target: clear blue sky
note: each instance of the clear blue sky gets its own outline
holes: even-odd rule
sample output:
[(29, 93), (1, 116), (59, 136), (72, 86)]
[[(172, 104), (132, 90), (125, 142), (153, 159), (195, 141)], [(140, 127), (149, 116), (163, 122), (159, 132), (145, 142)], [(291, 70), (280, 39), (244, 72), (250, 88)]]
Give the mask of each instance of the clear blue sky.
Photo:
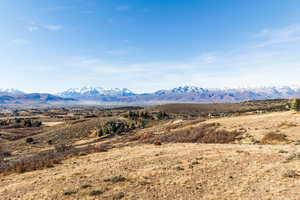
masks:
[(117, 87), (121, 88), (126, 87), (138, 92), (146, 92), (164, 88), (170, 88), (182, 85), (192, 85), (211, 88), (281, 85), (300, 84), (300, 11), (300, 0), (155, 0), (2, 0), (0, 4), (0, 65), (1, 71), (0, 88), (15, 88), (27, 91), (60, 91), (72, 87), (80, 87), (88, 85), (112, 88)]

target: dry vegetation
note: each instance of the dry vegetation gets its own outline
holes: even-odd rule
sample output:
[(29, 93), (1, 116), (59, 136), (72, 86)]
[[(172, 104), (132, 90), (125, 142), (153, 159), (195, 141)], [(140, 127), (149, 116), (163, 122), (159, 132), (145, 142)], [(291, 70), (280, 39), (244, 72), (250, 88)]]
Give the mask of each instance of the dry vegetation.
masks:
[(277, 100), (273, 100), (251, 101), (239, 103), (225, 103), (203, 104), (170, 104), (158, 106), (150, 109), (154, 110), (158, 110), (166, 112), (172, 114), (179, 115), (187, 117), (193, 117), (206, 116), (210, 113), (218, 114), (222, 113), (228, 116), (231, 115), (238, 115), (249, 112), (253, 112), (255, 113), (258, 111), (269, 112), (280, 111), (284, 111), (288, 110), (287, 106), (290, 102), (287, 100), (283, 100), (279, 99)]
[(286, 144), (288, 141), (287, 136), (283, 134), (271, 132), (267, 134), (262, 138), (261, 143), (264, 144)]
[(192, 128), (178, 130), (165, 134), (159, 134), (157, 135), (149, 133), (144, 134), (140, 136), (140, 141), (144, 142), (145, 143), (149, 143), (154, 144), (159, 142), (160, 143), (221, 143), (219, 144), (231, 143), (235, 141), (236, 139), (240, 134), (238, 131), (234, 131), (218, 130), (219, 124), (215, 123), (208, 123), (210, 124), (206, 124)]
[[(189, 199), (300, 199), (300, 194), (296, 186), (300, 184), (299, 157), (300, 153), (300, 130), (299, 115), (289, 112), (270, 112), (285, 109), (284, 100), (271, 101), (247, 102), (239, 104), (221, 104), (199, 105), (190, 104), (168, 105), (145, 109), (135, 110), (130, 108), (126, 109), (92, 110), (77, 109), (71, 110), (63, 109), (50, 111), (34, 120), (41, 121), (41, 126), (25, 127), (7, 126), (0, 128), (0, 172), (1, 176), (0, 181), (0, 199)], [(222, 116), (207, 117), (212, 111), (216, 113), (231, 113)], [(45, 126), (48, 122), (52, 126)], [(266, 105), (266, 109), (261, 108)]]

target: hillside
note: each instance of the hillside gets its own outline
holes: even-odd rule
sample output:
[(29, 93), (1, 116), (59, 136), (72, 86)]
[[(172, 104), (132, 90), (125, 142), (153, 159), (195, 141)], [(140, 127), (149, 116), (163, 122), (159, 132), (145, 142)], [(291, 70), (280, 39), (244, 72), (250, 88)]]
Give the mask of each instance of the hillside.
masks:
[(207, 116), (208, 114), (225, 115), (236, 115), (251, 112), (257, 113), (255, 112), (259, 111), (263, 112), (276, 111), (284, 111), (289, 109), (289, 100), (281, 99), (275, 100), (269, 100), (253, 101), (249, 101), (238, 103), (220, 103), (204, 104), (182, 103), (167, 104), (151, 107), (150, 110), (156, 110), (163, 111), (169, 113), (186, 116)]
[[(1, 199), (131, 199), (212, 199), (287, 199), (294, 200), (299, 199), (300, 195), (299, 189), (300, 179), (286, 176), (289, 170), (299, 169), (299, 160), (285, 162), (289, 154), (295, 151), (295, 147), (289, 146), (229, 145), (170, 144), (160, 146), (146, 145), (112, 150), (108, 152), (93, 154), (68, 160), (53, 168), (16, 175), (1, 178), (0, 187)], [(116, 181), (105, 181), (110, 179)], [(119, 176), (123, 177), (111, 179)], [(278, 153), (282, 151), (287, 153)]]
[[(36, 144), (22, 144), (12, 153), (18, 156), (25, 155), (29, 156), (37, 152), (49, 151), (52, 147), (42, 141), (52, 139), (54, 143), (68, 139), (77, 150), (69, 149), (72, 155), (41, 169), (26, 171), (22, 173), (11, 173), (1, 177), (0, 188), (0, 199), (164, 199), (296, 199), (300, 199), (300, 193), (298, 187), (300, 180), (299, 160), (300, 156), (299, 136), (300, 126), (299, 115), (288, 111), (283, 112), (272, 112), (256, 114), (245, 114), (241, 116), (201, 118), (188, 119), (178, 118), (154, 122), (145, 128), (139, 128), (127, 133), (112, 137), (98, 138), (92, 133), (98, 126), (97, 119), (87, 119), (83, 121), (75, 121), (67, 126), (61, 124), (50, 127), (52, 131), (47, 131), (33, 137)], [(94, 145), (100, 149), (96, 152), (91, 149)], [(126, 120), (122, 116), (119, 120)], [(87, 152), (84, 148), (91, 148)], [(111, 120), (110, 117), (103, 120)], [(79, 128), (84, 126), (84, 130)], [(64, 153), (69, 154), (68, 150)]]

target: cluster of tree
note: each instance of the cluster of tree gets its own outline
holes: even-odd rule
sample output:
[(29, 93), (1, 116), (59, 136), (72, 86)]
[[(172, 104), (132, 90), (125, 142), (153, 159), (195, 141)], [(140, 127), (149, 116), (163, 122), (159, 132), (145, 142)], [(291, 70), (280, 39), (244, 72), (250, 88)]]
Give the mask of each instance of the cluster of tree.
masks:
[(43, 124), (42, 123), (41, 121), (35, 121), (28, 119), (30, 120), (24, 120), (23, 122), (23, 126), (26, 127), (39, 127)]
[(297, 112), (299, 112), (300, 110), (300, 99), (294, 99), (291, 104), (291, 109)]
[(147, 111), (143, 112), (142, 110), (142, 112), (136, 111), (137, 112), (129, 111), (128, 115), (124, 116), (132, 120), (145, 119), (151, 119), (152, 117)]
[(159, 112), (153, 114), (149, 114), (146, 110), (144, 113), (142, 110), (142, 112), (136, 111), (137, 112), (129, 111), (128, 115), (126, 115), (124, 116), (132, 120), (133, 120), (137, 121), (136, 120), (146, 119), (150, 119), (154, 120), (155, 119), (162, 120), (169, 119), (170, 117), (167, 113), (163, 111), (159, 111)]
[(30, 127), (40, 127), (42, 124), (42, 122), (37, 120), (17, 118), (13, 119), (5, 120), (0, 120), (0, 126), (10, 126), (8, 127), (12, 126), (12, 128)]
[(139, 121), (132, 122), (120, 121), (110, 121), (108, 122), (99, 129), (98, 128), (97, 135), (100, 137), (107, 135), (120, 135), (120, 134), (128, 132), (137, 128), (145, 128), (146, 124), (147, 123), (143, 120), (139, 120)]
[(170, 116), (165, 112), (161, 111), (157, 113), (156, 118), (159, 120), (166, 120), (170, 118)]
[(133, 129), (128, 123), (121, 121), (108, 121), (103, 127), (99, 129), (97, 135), (100, 137), (106, 135), (117, 135), (122, 133), (123, 132), (127, 132)]

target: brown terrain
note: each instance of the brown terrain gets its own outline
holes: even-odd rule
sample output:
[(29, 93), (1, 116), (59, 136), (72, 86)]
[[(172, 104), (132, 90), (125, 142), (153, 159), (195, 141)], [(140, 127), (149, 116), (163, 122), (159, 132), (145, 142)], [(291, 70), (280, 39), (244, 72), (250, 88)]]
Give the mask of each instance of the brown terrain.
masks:
[[(188, 118), (181, 113), (174, 115), (169, 111), (171, 117), (163, 119), (154, 117), (148, 120), (146, 124), (129, 130), (125, 133), (100, 136), (98, 129), (113, 118), (129, 124), (138, 119), (129, 119), (124, 114), (126, 109), (123, 113), (119, 111), (108, 116), (102, 112), (100, 117), (88, 118), (71, 122), (67, 121), (56, 121), (47, 119), (45, 124), (37, 129), (43, 133), (34, 133), (32, 137), (36, 143), (27, 143), (22, 139), (9, 141), (2, 139), (1, 143), (12, 155), (4, 160), (9, 163), (21, 159), (25, 162), (39, 152), (50, 151), (57, 152), (60, 161), (44, 165), (36, 166), (20, 164), (19, 168), (9, 168), (0, 175), (0, 199), (6, 200), (13, 199), (151, 199), (279, 199), (300, 199), (300, 114), (289, 111), (267, 112), (256, 112), (240, 114), (230, 114), (220, 117), (193, 117)], [(60, 150), (58, 146), (62, 141), (68, 141), (69, 148), (74, 150)], [(51, 139), (54, 144), (43, 142)]]

